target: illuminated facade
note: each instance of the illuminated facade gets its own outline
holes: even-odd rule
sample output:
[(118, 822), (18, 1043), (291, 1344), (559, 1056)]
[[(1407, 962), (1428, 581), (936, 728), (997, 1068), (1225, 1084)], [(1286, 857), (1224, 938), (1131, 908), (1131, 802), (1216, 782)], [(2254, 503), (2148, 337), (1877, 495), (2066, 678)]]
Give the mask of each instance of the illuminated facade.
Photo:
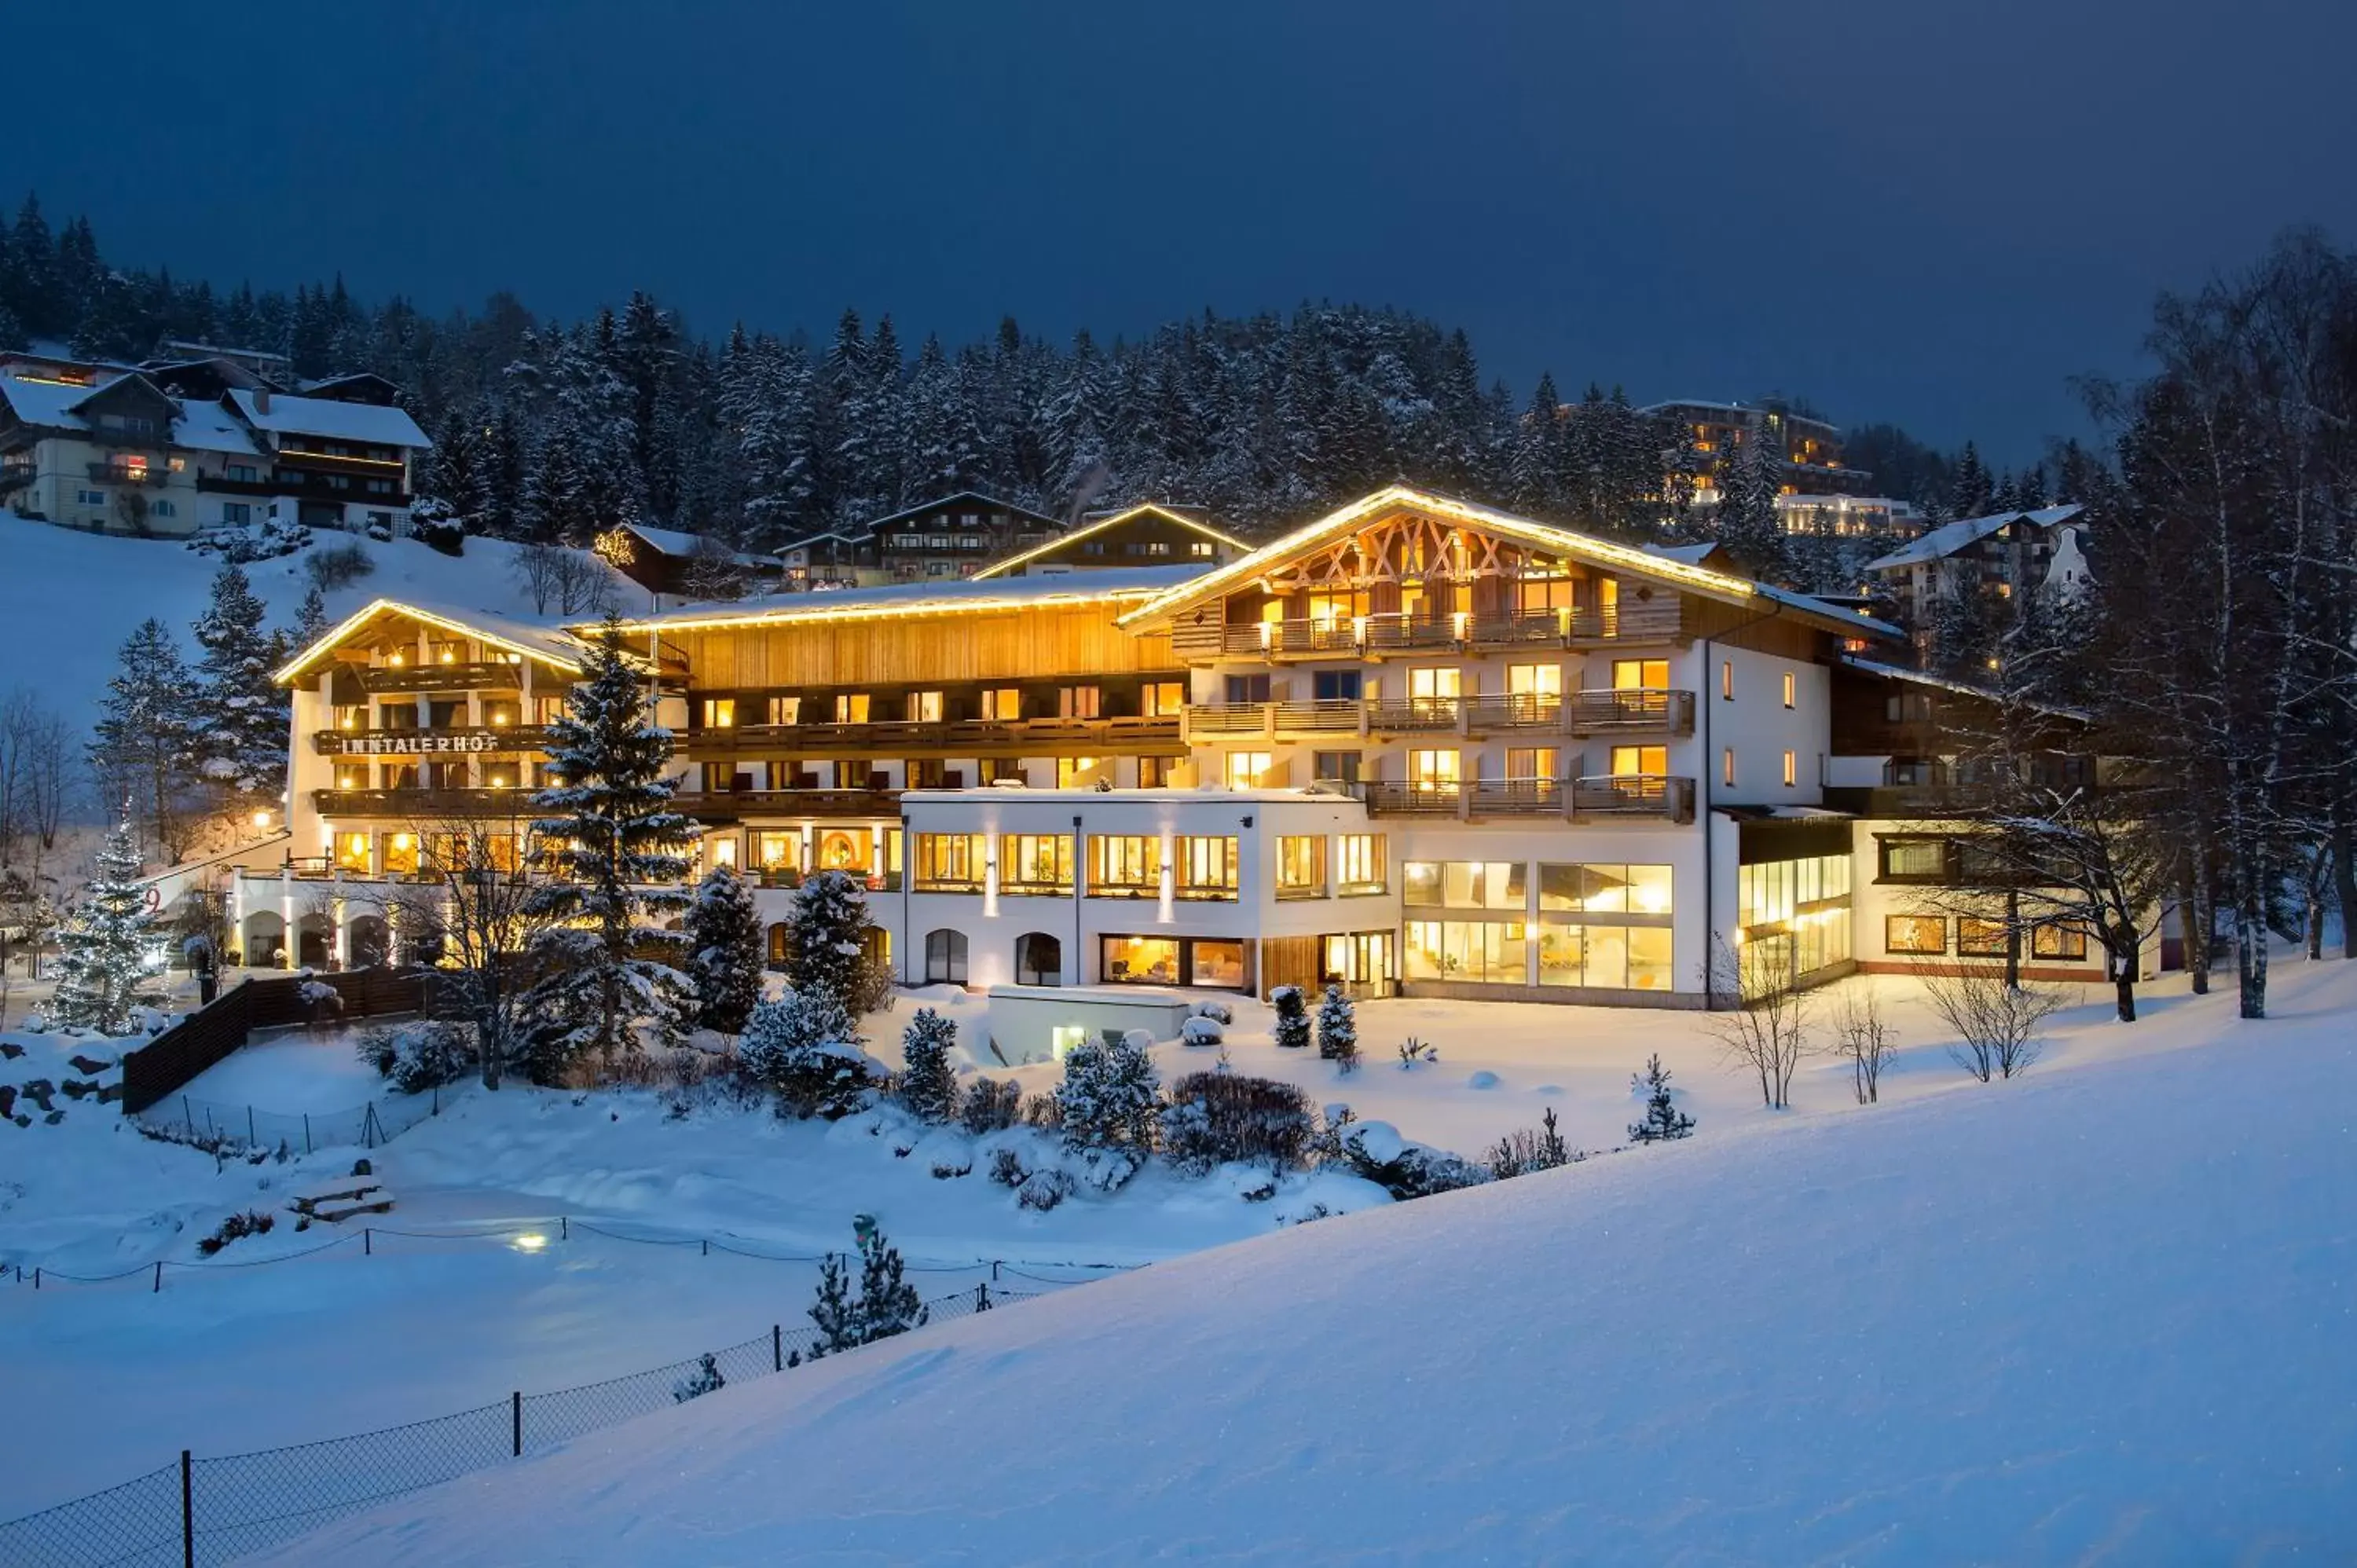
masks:
[[(1415, 490), (1393, 488), (1222, 565), (1132, 567), (802, 594), (649, 615), (625, 623), (674, 738), (680, 804), (705, 826), (697, 854), (747, 874), (771, 924), (803, 875), (842, 869), (865, 882), (891, 964), (908, 983), (1191, 986), (1250, 992), (1336, 977), (1364, 993), (1692, 1006), (1730, 994), (1735, 950), (1804, 982), (1843, 973), (1860, 959), (1849, 816), (1827, 810), (1837, 767), (1833, 688), (1849, 644), (1897, 645), (1894, 630), (1797, 594)], [(533, 736), (579, 663), (577, 635), (386, 603), (355, 616), (283, 672), (296, 694), (295, 865), (241, 881), (238, 917), (250, 952), (354, 962), (399, 938), (334, 912), (341, 882), (417, 875), (444, 813), (524, 824), (539, 764)]]

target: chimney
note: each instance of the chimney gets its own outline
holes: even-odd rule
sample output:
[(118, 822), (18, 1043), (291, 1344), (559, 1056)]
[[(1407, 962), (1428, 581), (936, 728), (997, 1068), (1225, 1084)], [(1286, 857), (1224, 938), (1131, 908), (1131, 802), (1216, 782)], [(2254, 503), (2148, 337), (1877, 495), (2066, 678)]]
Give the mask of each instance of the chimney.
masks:
[(253, 395), (254, 409), (259, 413), (268, 413), (270, 410), (270, 390), (265, 386), (254, 389)]

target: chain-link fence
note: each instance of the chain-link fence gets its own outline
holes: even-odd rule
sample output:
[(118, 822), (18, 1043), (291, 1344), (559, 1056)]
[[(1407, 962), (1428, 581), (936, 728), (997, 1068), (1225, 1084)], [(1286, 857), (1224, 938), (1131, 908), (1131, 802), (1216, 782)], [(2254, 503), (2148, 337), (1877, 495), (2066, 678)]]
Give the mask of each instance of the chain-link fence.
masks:
[[(713, 1352), (616, 1379), (540, 1394), (513, 1393), (505, 1401), (433, 1419), (351, 1436), (222, 1457), (198, 1458), (184, 1451), (179, 1461), (108, 1489), (0, 1525), (0, 1563), (12, 1568), (208, 1568), (294, 1538), (371, 1504), (553, 1446), (647, 1413), (778, 1372), (812, 1359), (821, 1341), (816, 1328), (779, 1324), (766, 1334)], [(929, 1325), (1033, 1298), (1042, 1292), (1002, 1290), (985, 1283), (923, 1304)]]

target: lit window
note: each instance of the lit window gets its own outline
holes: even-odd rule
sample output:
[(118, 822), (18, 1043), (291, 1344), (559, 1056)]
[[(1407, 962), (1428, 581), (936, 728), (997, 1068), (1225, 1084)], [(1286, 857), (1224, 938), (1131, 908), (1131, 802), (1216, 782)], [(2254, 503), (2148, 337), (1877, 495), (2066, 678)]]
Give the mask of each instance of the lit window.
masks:
[(1797, 778), (1796, 755), (1794, 751), (1788, 749), (1782, 753), (1782, 784), (1787, 787), (1795, 786)]
[(709, 698), (703, 702), (703, 722), (705, 728), (720, 728), (734, 727), (736, 721), (736, 703), (734, 698)]
[(1280, 835), (1276, 842), (1276, 896), (1280, 898), (1322, 897), (1326, 895), (1327, 840), (1323, 835)]
[(1723, 784), (1732, 787), (1737, 783), (1737, 773), (1736, 754), (1734, 748), (1728, 747), (1723, 750), (1722, 763)]
[(1720, 686), (1722, 700), (1732, 701), (1734, 694), (1734, 682), (1732, 660), (1724, 660), (1722, 664)]
[(911, 692), (908, 696), (905, 718), (909, 722), (940, 723), (943, 716), (943, 693), (938, 690)]
[(1788, 671), (1783, 673), (1781, 679), (1781, 690), (1782, 706), (1788, 709), (1795, 708), (1796, 703), (1796, 674)]
[(1251, 789), (1262, 786), (1271, 770), (1273, 760), (1272, 754), (1263, 751), (1231, 751), (1225, 757), (1225, 783), (1228, 788), (1237, 789)]

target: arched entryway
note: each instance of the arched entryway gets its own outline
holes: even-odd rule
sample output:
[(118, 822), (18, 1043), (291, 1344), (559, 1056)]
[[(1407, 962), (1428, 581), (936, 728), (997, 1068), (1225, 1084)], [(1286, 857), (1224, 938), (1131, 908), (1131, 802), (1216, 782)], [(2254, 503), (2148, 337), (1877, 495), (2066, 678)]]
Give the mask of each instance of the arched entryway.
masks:
[(1047, 933), (1030, 932), (1017, 937), (1015, 950), (1017, 983), (1035, 985), (1060, 985), (1062, 978), (1061, 945), (1059, 938)]
[(327, 914), (313, 913), (298, 917), (296, 928), (296, 958), (298, 968), (326, 969), (331, 965), (335, 950), (334, 937), (335, 929), (333, 918)]
[(386, 921), (377, 915), (364, 915), (350, 920), (347, 930), (350, 966), (356, 969), (373, 967), (388, 963), (390, 956), (390, 935)]
[(279, 913), (265, 910), (254, 912), (246, 918), (241, 934), (241, 956), (245, 968), (274, 968), (283, 965), (285, 923)]

